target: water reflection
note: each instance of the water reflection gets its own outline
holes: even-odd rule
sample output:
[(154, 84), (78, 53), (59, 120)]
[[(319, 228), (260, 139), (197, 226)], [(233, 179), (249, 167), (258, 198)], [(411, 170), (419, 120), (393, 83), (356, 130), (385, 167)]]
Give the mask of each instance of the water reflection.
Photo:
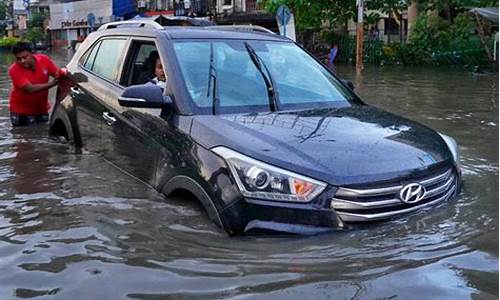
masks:
[[(40, 126), (22, 130), (12, 129), (8, 119), (7, 97), (10, 84), (5, 71), (8, 63), (1, 55), (0, 71), (0, 258), (0, 293), (2, 299), (37, 297), (51, 299), (307, 299), (355, 299), (498, 298), (498, 76), (476, 78), (461, 70), (384, 68), (367, 70), (363, 76), (354, 81), (354, 69), (340, 66), (336, 69), (340, 75), (355, 82), (357, 92), (369, 103), (426, 124), (458, 139), (461, 146), (465, 185), (465, 193), (455, 201), (392, 221), (373, 224), (354, 230), (309, 237), (250, 237), (230, 238), (216, 228), (196, 202), (182, 197), (168, 199), (89, 153), (75, 154), (70, 147), (47, 138), (46, 127)], [(327, 121), (318, 126), (319, 119), (306, 134), (320, 134)], [(68, 56), (56, 54), (56, 59), (60, 65)], [(388, 131), (407, 131), (387, 125)]]

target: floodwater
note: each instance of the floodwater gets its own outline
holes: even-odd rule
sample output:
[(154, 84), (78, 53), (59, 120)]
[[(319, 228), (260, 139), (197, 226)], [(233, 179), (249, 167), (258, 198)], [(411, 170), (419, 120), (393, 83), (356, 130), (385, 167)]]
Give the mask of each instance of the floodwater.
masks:
[[(69, 146), (47, 138), (47, 125), (12, 129), (8, 117), (8, 95), (10, 83), (6, 70), (11, 60), (2, 52), (0, 65), (0, 299), (32, 298), (47, 299), (379, 299), (498, 299), (498, 210), (498, 75), (473, 74), (461, 68), (415, 68), (393, 67), (367, 68), (362, 76), (356, 77), (352, 66), (338, 66), (338, 74), (353, 81), (359, 95), (369, 103), (420, 122), (456, 138), (461, 148), (465, 189), (460, 197), (441, 206), (392, 221), (378, 223), (358, 229), (304, 237), (229, 237), (215, 227), (195, 201), (178, 198), (166, 198), (89, 153), (77, 153)], [(66, 53), (52, 53), (60, 66), (69, 59)]]

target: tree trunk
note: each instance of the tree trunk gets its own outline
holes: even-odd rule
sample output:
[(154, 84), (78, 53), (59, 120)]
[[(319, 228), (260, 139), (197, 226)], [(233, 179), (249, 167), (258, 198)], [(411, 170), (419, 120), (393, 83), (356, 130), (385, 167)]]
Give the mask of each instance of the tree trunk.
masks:
[(419, 15), (418, 5), (416, 2), (412, 2), (410, 6), (408, 8), (408, 13), (407, 36), (407, 40), (410, 38), (413, 27)]

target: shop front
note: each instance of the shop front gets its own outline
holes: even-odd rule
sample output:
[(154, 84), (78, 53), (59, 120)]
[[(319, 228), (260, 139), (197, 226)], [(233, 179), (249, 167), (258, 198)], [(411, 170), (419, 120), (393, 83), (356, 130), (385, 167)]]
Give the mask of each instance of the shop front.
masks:
[(78, 41), (82, 41), (91, 32), (95, 30), (103, 24), (114, 21), (121, 20), (127, 16), (135, 13), (135, 0), (122, 1), (110, 0), (84, 0), (54, 4), (50, 5), (50, 32), (51, 44), (56, 47), (63, 46), (74, 46)]

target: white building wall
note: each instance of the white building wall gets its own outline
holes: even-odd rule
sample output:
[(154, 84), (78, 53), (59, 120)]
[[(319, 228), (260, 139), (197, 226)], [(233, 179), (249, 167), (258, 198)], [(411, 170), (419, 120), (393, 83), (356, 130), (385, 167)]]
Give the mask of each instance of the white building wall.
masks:
[(99, 24), (100, 22), (105, 23), (112, 21), (112, 0), (87, 0), (83, 1), (79, 1), (55, 4), (50, 5), (50, 30), (66, 28), (69, 26), (64, 26), (63, 22), (83, 21), (86, 22), (88, 14), (92, 12), (96, 18), (96, 23)]
[[(245, 12), (246, 10), (246, 0), (217, 0), (217, 12), (222, 14), (225, 10), (229, 13), (240, 12)], [(227, 3), (231, 3), (228, 6)]]

